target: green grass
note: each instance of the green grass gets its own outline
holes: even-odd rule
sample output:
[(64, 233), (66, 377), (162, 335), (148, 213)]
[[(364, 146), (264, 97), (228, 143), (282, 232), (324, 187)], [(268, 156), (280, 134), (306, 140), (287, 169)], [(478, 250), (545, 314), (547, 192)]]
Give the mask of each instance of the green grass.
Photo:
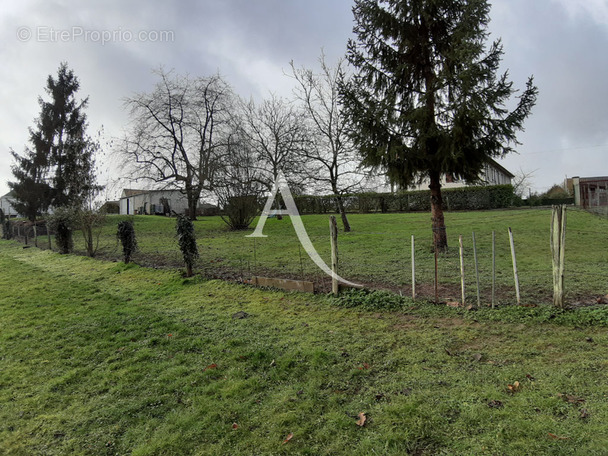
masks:
[[(575, 319), (584, 309), (555, 317), (561, 325), (542, 323), (544, 309), (508, 307), (471, 313), (403, 299), (348, 295), (337, 301), (328, 297), (277, 292), (199, 278), (185, 279), (175, 270), (157, 270), (29, 249), (12, 242), (0, 241), (0, 454), (14, 455), (119, 454), (148, 455), (348, 454), (543, 455), (604, 455), (608, 446), (608, 376), (608, 336), (604, 328), (584, 327)], [(357, 414), (365, 412), (368, 420), (364, 428), (356, 425)], [(216, 232), (227, 244), (238, 235)], [(509, 393), (508, 384), (521, 383), (520, 391)], [(232, 319), (239, 310), (248, 313), (250, 318)], [(399, 311), (373, 311), (384, 304)], [(144, 245), (143, 227), (149, 219), (138, 219)], [(498, 324), (490, 320), (497, 315), (504, 317)], [(291, 432), (292, 440), (282, 443)]]
[[(496, 233), (498, 303), (511, 304), (515, 301), (515, 293), (508, 233), (509, 226), (514, 233), (523, 304), (551, 303), (552, 297), (552, 274), (549, 241), (551, 209), (523, 209), (501, 211), (448, 212), (446, 218), (450, 250), (439, 258), (440, 297), (444, 299), (460, 299), (460, 268), (458, 250), (458, 235), (462, 235), (465, 248), (466, 289), (469, 302), (476, 301), (472, 232), (476, 233), (482, 302), (487, 305), (491, 300), (492, 266), (491, 231)], [(340, 273), (343, 277), (376, 288), (387, 288), (411, 294), (411, 236), (415, 234), (418, 292), (427, 297), (433, 296), (434, 260), (431, 250), (429, 213), (408, 213), (404, 214), (353, 214), (349, 216), (353, 229), (352, 233), (339, 233)], [(312, 262), (300, 246), (289, 218), (281, 220), (269, 219), (264, 230), (268, 238), (246, 238), (253, 230), (241, 232), (229, 232), (219, 217), (203, 217), (195, 223), (201, 255), (198, 267), (205, 275), (240, 279), (254, 274), (310, 279), (323, 289), (328, 289), (329, 279)], [(608, 220), (577, 210), (569, 210), (566, 243), (566, 298), (569, 303), (588, 302), (608, 292)], [(163, 217), (135, 216), (134, 221), (140, 249), (134, 260), (143, 265), (180, 267), (181, 261), (174, 233), (175, 220)], [(329, 265), (329, 235), (327, 215), (303, 216), (307, 231), (320, 254)], [(106, 258), (120, 258), (120, 251), (115, 238), (116, 224), (122, 217), (109, 217), (101, 242), (101, 251)], [(76, 246), (82, 252), (83, 243), (77, 236)]]

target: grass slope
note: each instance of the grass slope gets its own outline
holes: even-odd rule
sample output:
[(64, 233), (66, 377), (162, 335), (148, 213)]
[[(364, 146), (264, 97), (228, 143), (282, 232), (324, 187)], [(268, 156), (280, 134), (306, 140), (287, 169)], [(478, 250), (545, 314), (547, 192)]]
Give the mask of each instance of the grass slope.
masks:
[[(380, 313), (340, 307), (326, 297), (282, 293), (245, 287), (218, 281), (184, 280), (177, 272), (149, 269), (30, 249), (0, 241), (0, 453), (10, 455), (121, 454), (145, 455), (306, 454), (402, 455), (409, 454), (601, 455), (608, 446), (607, 353), (608, 339), (605, 329), (567, 327), (547, 324), (496, 323), (463, 318), (449, 308), (425, 305), (405, 311)], [(364, 427), (355, 424), (360, 411), (368, 417)], [(508, 385), (520, 381), (519, 391), (509, 393)], [(232, 318), (239, 310), (249, 314), (249, 318)]]

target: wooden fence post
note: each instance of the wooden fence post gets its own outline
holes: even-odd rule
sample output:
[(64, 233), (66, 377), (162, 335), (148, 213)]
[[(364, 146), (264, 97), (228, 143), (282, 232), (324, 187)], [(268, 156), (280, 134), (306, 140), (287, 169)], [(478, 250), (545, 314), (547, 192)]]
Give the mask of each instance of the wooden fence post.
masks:
[(438, 253), (437, 248), (435, 245), (434, 252), (434, 268), (435, 266), (434, 275), (434, 285), (435, 299), (435, 303), (439, 303), (438, 294)]
[(416, 298), (416, 282), (415, 261), (415, 238), (413, 234), (411, 237), (411, 256), (412, 278), (412, 299), (415, 300)]
[(495, 238), (495, 231), (492, 231), (492, 288), (491, 305), (493, 309), (495, 306), (495, 300), (496, 278), (496, 261)]
[(462, 235), (460, 235), (459, 238), (459, 251), (460, 259), (461, 281), (461, 290), (462, 306), (465, 306), (466, 299), (465, 290), (465, 278), (464, 261), (464, 257), (463, 244)]
[(551, 233), (550, 240), (551, 244), (553, 275), (553, 285), (554, 289), (553, 298), (553, 305), (562, 309), (564, 305), (564, 280), (565, 258), (565, 244), (566, 222), (566, 205), (552, 206)]
[(34, 235), (34, 243), (35, 247), (38, 247), (37, 232), (37, 227), (35, 223), (34, 223), (33, 227)]
[(48, 223), (45, 222), (46, 230), (47, 231), (48, 245), (49, 250), (52, 250), (51, 237), (50, 227), (49, 227)]
[(338, 232), (336, 218), (332, 215), (329, 219), (330, 232), (331, 254), (331, 266), (333, 274), (332, 277), (332, 292), (336, 297), (339, 293), (339, 283), (337, 278), (338, 272)]
[(475, 233), (473, 232), (472, 231), (473, 249), (474, 256), (475, 270), (476, 277), (477, 299), (477, 306), (480, 307), (480, 287), (479, 270), (477, 254)]
[(513, 268), (514, 275), (514, 279), (516, 294), (517, 304), (520, 305), (521, 303), (520, 293), (519, 282), (515, 251), (514, 240), (512, 230), (509, 226), (508, 230), (509, 234), (511, 251)]

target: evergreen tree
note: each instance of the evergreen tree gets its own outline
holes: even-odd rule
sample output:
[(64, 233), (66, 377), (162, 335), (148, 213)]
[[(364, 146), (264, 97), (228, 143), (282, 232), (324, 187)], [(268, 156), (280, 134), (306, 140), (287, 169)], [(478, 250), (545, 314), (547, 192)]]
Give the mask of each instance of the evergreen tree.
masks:
[(47, 80), (46, 93), (51, 97), (49, 102), (39, 98), (40, 112), (34, 128), (30, 129), (30, 142), (34, 148), (26, 148), (24, 157), (12, 152), (16, 162), (13, 171), (16, 181), (8, 184), (13, 190), (17, 201), (16, 209), (21, 209), (30, 219), (51, 205), (57, 207), (68, 206), (81, 207), (102, 188), (96, 184), (94, 164), (94, 155), (100, 146), (86, 134), (87, 125), (85, 111), (88, 99), (77, 101), (76, 94), (80, 86), (78, 79), (65, 63), (61, 63), (55, 79), (50, 74)]
[(11, 153), (17, 163), (12, 166), (12, 172), (17, 180), (8, 183), (14, 197), (13, 206), (17, 212), (32, 221), (39, 215), (47, 210), (52, 200), (52, 189), (47, 182), (48, 168), (48, 161), (46, 155), (35, 149), (33, 150), (26, 148), (24, 156), (20, 156), (11, 149)]
[(385, 169), (391, 181), (406, 186), (426, 178), (430, 182), (434, 247), (441, 251), (447, 249), (447, 243), (441, 194), (441, 176), (448, 173), (457, 178), (475, 183), (489, 159), (504, 156), (517, 144), (516, 133), (521, 130), (536, 100), (537, 90), (530, 77), (513, 110), (509, 111), (505, 105), (516, 92), (506, 73), (498, 75), (503, 49), (499, 39), (486, 48), (490, 6), (486, 0), (355, 0), (354, 12), (356, 41), (349, 40), (347, 57), (357, 71), (351, 82), (343, 86), (343, 99), (353, 124), (352, 135), (360, 150), (365, 164)]

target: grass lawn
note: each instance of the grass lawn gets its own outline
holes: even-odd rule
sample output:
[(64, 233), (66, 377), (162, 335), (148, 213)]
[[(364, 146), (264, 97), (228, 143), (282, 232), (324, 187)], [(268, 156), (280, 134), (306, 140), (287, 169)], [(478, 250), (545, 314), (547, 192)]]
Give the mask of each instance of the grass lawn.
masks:
[[(552, 299), (552, 274), (549, 241), (551, 209), (511, 210), (463, 212), (447, 212), (446, 219), (450, 250), (439, 258), (440, 299), (454, 299), (460, 296), (460, 268), (458, 252), (458, 235), (462, 235), (465, 248), (466, 289), (468, 302), (476, 301), (472, 232), (476, 234), (482, 302), (487, 305), (491, 302), (492, 264), (491, 232), (496, 231), (498, 303), (511, 304), (516, 302), (508, 233), (509, 226), (514, 233), (523, 304), (551, 303)], [(428, 213), (407, 213), (403, 214), (349, 214), (353, 232), (339, 234), (340, 274), (345, 278), (377, 288), (385, 287), (411, 295), (411, 236), (415, 234), (418, 292), (427, 297), (433, 296), (434, 258), (430, 248), (430, 218)], [(247, 238), (255, 226), (256, 221), (247, 232), (229, 232), (219, 217), (202, 217), (195, 223), (201, 254), (198, 269), (207, 275), (235, 279), (247, 278), (253, 275), (269, 275), (313, 280), (321, 289), (328, 289), (329, 279), (313, 263), (302, 249), (288, 216), (281, 220), (269, 219), (264, 230), (268, 238)], [(569, 210), (566, 243), (566, 302), (589, 302), (608, 293), (608, 220), (577, 210)], [(137, 216), (133, 218), (140, 249), (134, 260), (143, 265), (178, 267), (181, 263), (174, 232), (175, 220), (157, 216)], [(330, 265), (328, 215), (310, 215), (302, 217), (308, 232), (321, 257)], [(115, 235), (117, 222), (125, 217), (109, 217), (100, 242), (103, 257), (116, 259), (121, 257)], [(76, 234), (75, 246), (82, 251), (84, 244)]]
[[(592, 327), (584, 316), (596, 315), (603, 326), (608, 322), (605, 308), (549, 314), (547, 308), (508, 307), (470, 312), (403, 300), (399, 311), (375, 311), (344, 307), (352, 297), (337, 300), (319, 295), (290, 294), (198, 278), (184, 280), (176, 270), (156, 270), (31, 249), (0, 240), (0, 455), (122, 454), (145, 455), (351, 454), (540, 455), (605, 455), (608, 444), (608, 337), (605, 327)], [(197, 222), (200, 233), (214, 234), (228, 245), (238, 235), (208, 228), (214, 221)], [(155, 218), (137, 218), (144, 250), (144, 226)], [(364, 426), (356, 425), (363, 412), (366, 418)], [(364, 229), (354, 216), (355, 230)]]

